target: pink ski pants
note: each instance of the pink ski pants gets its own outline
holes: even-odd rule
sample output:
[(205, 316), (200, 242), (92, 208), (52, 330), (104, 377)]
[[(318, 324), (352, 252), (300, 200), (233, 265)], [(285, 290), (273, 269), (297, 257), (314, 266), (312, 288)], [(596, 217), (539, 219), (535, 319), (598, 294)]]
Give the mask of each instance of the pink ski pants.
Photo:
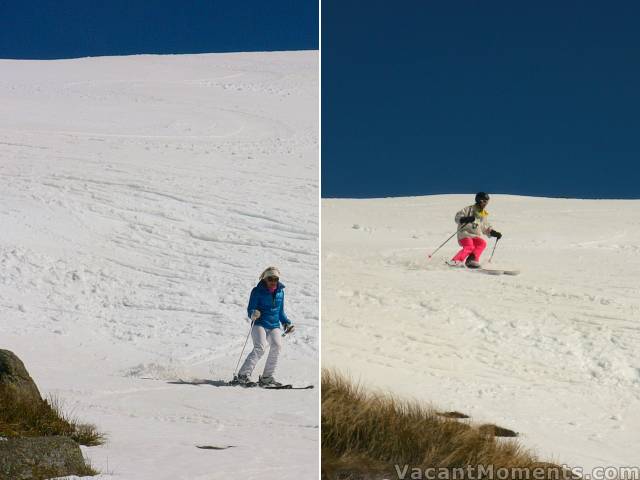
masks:
[(464, 262), (469, 255), (473, 253), (476, 261), (479, 261), (482, 253), (486, 247), (486, 242), (483, 238), (477, 237), (467, 237), (467, 238), (458, 239), (458, 243), (463, 247), (453, 258), (454, 261), (460, 261)]

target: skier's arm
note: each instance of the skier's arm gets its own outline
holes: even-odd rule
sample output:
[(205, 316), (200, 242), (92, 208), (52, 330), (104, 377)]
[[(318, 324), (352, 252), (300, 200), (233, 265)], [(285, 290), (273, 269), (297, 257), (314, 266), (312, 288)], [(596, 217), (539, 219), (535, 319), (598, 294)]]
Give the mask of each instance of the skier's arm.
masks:
[(284, 293), (283, 291), (283, 296), (281, 306), (280, 305), (279, 319), (282, 324), (286, 326), (291, 324), (291, 322), (286, 315), (284, 309), (284, 304), (285, 296), (284, 298)]
[(469, 208), (467, 207), (463, 209), (456, 213), (455, 218), (455, 222), (460, 225), (461, 225), (465, 223), (469, 223), (473, 221), (475, 217), (469, 212)]
[(260, 313), (257, 307), (257, 297), (258, 297), (256, 288), (253, 288), (250, 295), (249, 303), (247, 309), (247, 314), (250, 319), (252, 319), (252, 315), (256, 312)]

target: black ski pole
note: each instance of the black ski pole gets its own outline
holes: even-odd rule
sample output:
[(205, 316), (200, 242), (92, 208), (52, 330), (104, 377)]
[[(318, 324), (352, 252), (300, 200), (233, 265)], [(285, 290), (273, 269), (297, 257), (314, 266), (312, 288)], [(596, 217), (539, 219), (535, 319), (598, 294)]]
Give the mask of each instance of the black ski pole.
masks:
[(496, 238), (496, 242), (495, 243), (490, 257), (488, 261), (490, 264), (492, 259), (497, 246), (497, 244), (499, 240), (499, 238)]
[(468, 224), (465, 224), (467, 223), (461, 224), (459, 228), (446, 240), (435, 250), (430, 254), (429, 253), (428, 257), (430, 260), (434, 254), (438, 251), (456, 235), (457, 235), (464, 226)]

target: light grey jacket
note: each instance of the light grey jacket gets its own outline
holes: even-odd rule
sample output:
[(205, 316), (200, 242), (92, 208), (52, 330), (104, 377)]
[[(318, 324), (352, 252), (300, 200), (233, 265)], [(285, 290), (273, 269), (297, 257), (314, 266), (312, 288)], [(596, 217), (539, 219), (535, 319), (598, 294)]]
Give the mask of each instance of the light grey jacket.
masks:
[(470, 206), (466, 207), (455, 214), (455, 222), (459, 225), (461, 224), (460, 219), (464, 217), (473, 216), (475, 217), (475, 221), (466, 225), (461, 229), (458, 232), (457, 236), (458, 240), (465, 238), (481, 237), (483, 234), (488, 236), (492, 229), (492, 225), (488, 222), (488, 212), (479, 210), (474, 204)]

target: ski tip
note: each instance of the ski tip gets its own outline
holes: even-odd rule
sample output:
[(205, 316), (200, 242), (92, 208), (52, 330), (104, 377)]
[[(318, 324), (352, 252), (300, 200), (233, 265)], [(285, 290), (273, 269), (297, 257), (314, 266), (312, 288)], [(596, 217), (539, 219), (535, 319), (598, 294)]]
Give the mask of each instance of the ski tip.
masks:
[(479, 269), (482, 271), (487, 274), (492, 275), (503, 275), (505, 272), (503, 270), (493, 269)]

